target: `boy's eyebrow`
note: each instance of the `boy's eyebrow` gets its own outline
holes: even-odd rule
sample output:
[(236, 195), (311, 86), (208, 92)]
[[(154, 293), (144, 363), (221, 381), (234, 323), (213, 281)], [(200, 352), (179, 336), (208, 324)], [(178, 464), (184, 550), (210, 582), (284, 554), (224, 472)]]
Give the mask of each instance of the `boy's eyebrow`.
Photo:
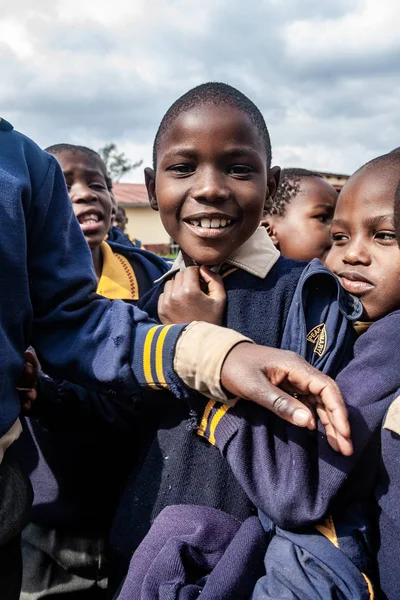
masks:
[(335, 207), (328, 203), (320, 203), (315, 205), (314, 204), (314, 208), (325, 208), (333, 211)]
[[(104, 174), (100, 170), (92, 168), (85, 168), (85, 173), (92, 175), (99, 175), (103, 177), (104, 179)], [(73, 175), (73, 171), (63, 170), (64, 177), (67, 177)]]
[[(165, 153), (164, 158), (169, 159), (178, 156), (189, 159), (197, 158), (199, 154), (197, 150), (190, 148), (180, 147), (176, 147), (171, 149)], [(250, 146), (242, 146), (240, 147), (234, 147), (226, 150), (223, 154), (229, 156), (233, 158), (236, 156), (242, 156), (250, 153), (256, 157), (260, 156), (259, 152)]]
[[(375, 226), (376, 227), (380, 222), (385, 220), (389, 220), (394, 227), (394, 213), (390, 213), (386, 215), (379, 215), (371, 217), (367, 217), (363, 222), (369, 227), (371, 228)], [(348, 225), (348, 221), (340, 219), (333, 219), (332, 225), (340, 226), (346, 228)]]

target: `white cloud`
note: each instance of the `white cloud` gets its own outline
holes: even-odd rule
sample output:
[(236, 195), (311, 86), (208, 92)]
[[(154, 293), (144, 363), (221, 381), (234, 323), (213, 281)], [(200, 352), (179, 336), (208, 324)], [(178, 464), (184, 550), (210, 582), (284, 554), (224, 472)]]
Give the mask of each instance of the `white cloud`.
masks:
[[(271, 132), (275, 160), (286, 166), (304, 166), (349, 173), (367, 159), (399, 145), (398, 133), (400, 125), (398, 66), (400, 62), (399, 14), (394, 0), (340, 0), (326, 4), (317, 0), (247, 0), (244, 4), (234, 0), (123, 0), (38, 0), (33, 4), (27, 0), (14, 0), (7, 8), (7, 17), (0, 22), (0, 62), (2, 70), (0, 105), (4, 117), (43, 146), (60, 142), (83, 143), (95, 148), (114, 140), (133, 160), (141, 158), (149, 165), (153, 137), (160, 119), (170, 104), (190, 87), (207, 80), (222, 80), (238, 87), (261, 107)], [(142, 176), (139, 169), (129, 177), (139, 182)]]

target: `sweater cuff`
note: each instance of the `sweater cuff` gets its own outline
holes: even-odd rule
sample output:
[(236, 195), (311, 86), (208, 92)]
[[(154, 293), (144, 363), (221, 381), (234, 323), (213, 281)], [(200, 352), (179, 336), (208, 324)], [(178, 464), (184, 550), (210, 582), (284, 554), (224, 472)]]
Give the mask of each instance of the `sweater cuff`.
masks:
[(187, 396), (187, 390), (185, 385), (179, 380), (180, 374), (174, 372), (174, 358), (176, 351), (176, 346), (179, 338), (183, 333), (187, 325), (148, 325), (150, 326), (141, 327), (136, 336), (134, 348), (134, 370), (135, 376), (140, 386), (145, 388), (148, 387), (154, 389), (171, 389), (178, 397)]
[(242, 342), (252, 342), (250, 339), (232, 330), (207, 323), (199, 322), (192, 322), (185, 330), (177, 342), (174, 363), (174, 368), (177, 374), (187, 386), (210, 398), (230, 404), (236, 400), (229, 400), (221, 384), (221, 373), (223, 364), (229, 352), (238, 344)]
[(206, 405), (202, 413), (200, 413), (199, 424), (196, 434), (205, 439), (211, 444), (218, 447), (221, 452), (224, 452), (226, 446), (239, 429), (241, 421), (239, 405), (240, 407), (240, 399), (235, 399), (230, 405), (210, 400)]

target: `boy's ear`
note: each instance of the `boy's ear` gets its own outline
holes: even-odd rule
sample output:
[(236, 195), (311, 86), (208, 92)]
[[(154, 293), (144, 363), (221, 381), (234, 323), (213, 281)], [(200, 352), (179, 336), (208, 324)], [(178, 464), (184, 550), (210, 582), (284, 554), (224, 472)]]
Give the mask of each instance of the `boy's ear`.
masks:
[(280, 179), (281, 169), (279, 166), (274, 166), (269, 170), (268, 183), (268, 197), (272, 198), (273, 199), (276, 193), (279, 183)]
[(149, 202), (152, 209), (158, 211), (158, 204), (156, 196), (155, 187), (155, 171), (151, 168), (144, 168), (145, 183), (148, 195)]
[(275, 246), (279, 249), (279, 242), (277, 230), (275, 223), (274, 217), (271, 215), (264, 215), (260, 223), (261, 226), (265, 227), (266, 230), (271, 240)]

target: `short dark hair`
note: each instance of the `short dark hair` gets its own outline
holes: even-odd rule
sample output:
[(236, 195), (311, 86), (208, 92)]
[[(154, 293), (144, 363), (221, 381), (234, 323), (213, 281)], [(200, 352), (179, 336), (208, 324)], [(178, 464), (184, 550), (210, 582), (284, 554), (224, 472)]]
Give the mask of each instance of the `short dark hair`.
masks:
[(266, 201), (264, 209), (264, 214), (269, 215), (276, 215), (283, 216), (286, 210), (286, 206), (299, 192), (301, 179), (309, 177), (313, 177), (322, 178), (322, 176), (318, 173), (301, 168), (285, 168), (281, 170), (280, 181), (275, 195), (273, 198), (269, 197)]
[(76, 152), (80, 152), (92, 158), (94, 158), (101, 162), (103, 167), (106, 180), (106, 184), (109, 191), (113, 190), (112, 189), (112, 181), (109, 175), (106, 165), (101, 157), (97, 152), (90, 148), (85, 146), (70, 144), (66, 143), (62, 143), (49, 146), (44, 150), (52, 155), (56, 155), (65, 151)]
[(188, 91), (172, 104), (162, 119), (156, 134), (153, 146), (153, 165), (155, 169), (157, 165), (157, 151), (163, 136), (169, 128), (171, 124), (180, 114), (198, 106), (209, 104), (217, 106), (226, 105), (234, 107), (246, 113), (250, 118), (263, 140), (267, 157), (267, 165), (270, 169), (272, 157), (271, 143), (269, 133), (263, 116), (258, 108), (250, 99), (237, 89), (227, 84), (218, 82), (209, 82), (200, 85)]

